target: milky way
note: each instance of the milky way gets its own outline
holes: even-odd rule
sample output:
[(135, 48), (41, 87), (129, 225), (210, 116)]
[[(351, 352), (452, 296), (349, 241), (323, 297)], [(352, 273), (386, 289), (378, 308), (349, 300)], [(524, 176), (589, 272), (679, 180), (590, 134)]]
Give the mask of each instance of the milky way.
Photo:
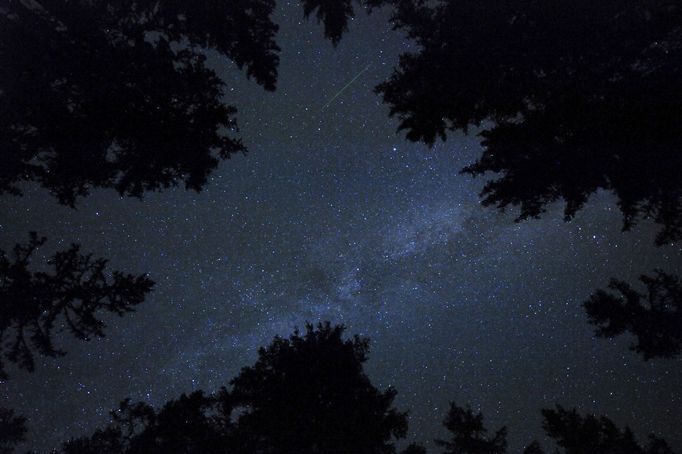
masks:
[[(86, 250), (110, 259), (111, 267), (129, 272), (148, 272), (157, 283), (154, 293), (134, 314), (109, 320), (108, 338), (85, 343), (65, 338), (66, 358), (40, 359), (35, 374), (18, 371), (2, 387), (3, 403), (29, 418), (35, 448), (44, 449), (107, 422), (107, 412), (127, 395), (157, 405), (192, 389), (216, 390), (255, 359), (257, 347), (267, 344), (276, 333), (285, 336), (308, 321), (331, 320), (373, 340), (367, 371), (377, 387), (396, 386), (398, 407), (410, 410), (410, 438), (424, 443), (444, 434), (440, 424), (450, 399), (483, 411), (490, 429), (508, 423), (512, 451), (541, 434), (540, 408), (558, 404), (612, 417), (618, 424), (630, 424), (640, 438), (652, 430), (682, 448), (682, 435), (673, 431), (681, 416), (682, 361), (643, 361), (627, 349), (630, 339), (595, 340), (580, 303), (614, 276), (631, 281), (658, 266), (671, 272), (682, 268), (681, 247), (652, 247), (655, 228), (645, 222), (629, 233), (621, 233), (621, 216), (610, 194), (596, 194), (573, 221), (564, 223), (559, 204), (540, 219), (514, 223), (515, 212), (501, 213), (481, 206), (477, 195), (484, 181), (457, 173), (480, 154), (477, 136), (456, 134), (432, 149), (404, 141), (372, 88), (389, 75), (399, 53), (410, 49), (410, 43), (391, 30), (384, 14), (359, 15), (337, 48), (322, 39), (321, 27), (303, 21), (299, 5), (282, 3), (277, 15), (282, 60), (277, 92), (265, 92), (226, 61), (211, 54), (211, 63), (227, 83), (227, 100), (239, 108), (241, 134), (250, 152), (223, 163), (202, 194), (176, 189), (148, 195), (142, 200), (120, 198), (112, 191), (97, 191), (73, 210), (60, 206), (39, 188), (26, 186), (26, 197), (2, 199), (1, 247), (6, 248), (34, 229), (49, 237), (41, 257), (76, 240)], [(322, 104), (369, 62), (372, 67), (322, 112)]]

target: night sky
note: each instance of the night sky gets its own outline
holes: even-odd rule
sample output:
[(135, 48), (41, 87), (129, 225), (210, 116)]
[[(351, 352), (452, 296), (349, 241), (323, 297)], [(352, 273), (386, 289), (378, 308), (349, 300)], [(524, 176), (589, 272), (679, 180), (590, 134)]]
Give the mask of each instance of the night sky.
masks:
[[(410, 410), (408, 441), (424, 442), (433, 450), (432, 438), (445, 436), (441, 423), (451, 399), (483, 412), (489, 430), (507, 423), (512, 453), (542, 433), (540, 408), (559, 405), (612, 418), (619, 425), (629, 424), (642, 442), (649, 431), (666, 438), (675, 449), (682, 449), (682, 434), (674, 431), (682, 416), (682, 359), (645, 361), (627, 349), (630, 339), (624, 336), (613, 341), (595, 339), (581, 304), (596, 288), (606, 286), (611, 276), (635, 283), (637, 276), (659, 266), (670, 273), (682, 269), (682, 249), (678, 246), (653, 247), (656, 226), (644, 222), (629, 233), (621, 233), (621, 215), (610, 194), (596, 194), (572, 222), (563, 222), (562, 205), (553, 206), (542, 219), (514, 223), (515, 212), (502, 213), (480, 206), (478, 194), (485, 180), (457, 174), (481, 153), (476, 135), (453, 134), (433, 148), (406, 142), (372, 88), (388, 76), (399, 55), (412, 45), (390, 27), (385, 13), (359, 14), (337, 48), (323, 39), (321, 26), (303, 20), (300, 5), (281, 1), (276, 17), (282, 50), (277, 92), (266, 92), (225, 59), (212, 54), (211, 63), (228, 85), (226, 101), (238, 107), (241, 133), (250, 153), (223, 162), (201, 194), (176, 188), (137, 199), (122, 199), (112, 190), (95, 192), (74, 210), (60, 205), (45, 190), (27, 184), (25, 198), (4, 197), (0, 203), (0, 247), (6, 250), (33, 230), (49, 238), (36, 257), (47, 257), (72, 242), (80, 242), (84, 251), (110, 259), (110, 268), (132, 273), (149, 272), (156, 289), (138, 311), (122, 318), (108, 318), (107, 338), (84, 343), (63, 335), (66, 358), (39, 358), (35, 374), (9, 369), (13, 379), (1, 384), (2, 404), (29, 418), (29, 447), (45, 450), (106, 423), (108, 412), (127, 396), (157, 405), (193, 389), (216, 390), (256, 359), (256, 350), (277, 334), (287, 336), (307, 321), (331, 320), (372, 339), (367, 371), (376, 387), (396, 386), (398, 408)], [(369, 64), (370, 68), (324, 110), (323, 105)]]

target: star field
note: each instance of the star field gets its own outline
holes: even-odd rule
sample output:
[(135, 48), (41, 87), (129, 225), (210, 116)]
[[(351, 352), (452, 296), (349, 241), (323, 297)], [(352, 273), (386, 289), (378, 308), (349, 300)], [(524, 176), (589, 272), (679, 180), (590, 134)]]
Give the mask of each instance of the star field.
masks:
[[(655, 226), (643, 222), (630, 232), (621, 233), (621, 215), (610, 194), (597, 193), (573, 221), (564, 223), (560, 204), (555, 206), (540, 219), (514, 223), (515, 212), (502, 213), (480, 206), (478, 194), (484, 182), (458, 173), (480, 153), (477, 136), (454, 134), (432, 149), (405, 141), (372, 88), (388, 76), (399, 55), (412, 45), (389, 26), (385, 13), (359, 14), (336, 49), (322, 39), (321, 27), (303, 20), (299, 5), (281, 2), (276, 19), (280, 26), (281, 64), (277, 91), (271, 94), (245, 78), (231, 63), (211, 54), (211, 63), (227, 83), (227, 100), (239, 108), (240, 133), (250, 153), (223, 162), (202, 194), (175, 189), (137, 199), (121, 199), (112, 191), (96, 191), (73, 210), (59, 205), (44, 190), (28, 185), (24, 198), (4, 198), (0, 203), (0, 248), (8, 248), (32, 229), (49, 238), (38, 257), (44, 257), (72, 242), (81, 242), (83, 250), (110, 259), (111, 269), (148, 274), (157, 282), (154, 293), (132, 315), (108, 319), (107, 338), (80, 343), (65, 336), (60, 342), (69, 353), (62, 359), (39, 358), (36, 373), (13, 372), (13, 379), (0, 385), (2, 404), (29, 418), (29, 427), (49, 427), (30, 447), (43, 450), (106, 423), (108, 411), (127, 396), (157, 405), (192, 389), (216, 390), (255, 360), (257, 348), (307, 322), (327, 320), (348, 325), (348, 333), (370, 336), (372, 342), (367, 371), (377, 387), (396, 386), (398, 408), (411, 410), (409, 441), (423, 442), (433, 450), (432, 439), (443, 435), (441, 423), (451, 399), (482, 411), (491, 430), (507, 423), (511, 451), (542, 435), (540, 408), (561, 404), (612, 418), (619, 425), (629, 424), (641, 440), (652, 431), (682, 449), (682, 434), (673, 432), (682, 415), (682, 363), (679, 359), (644, 361), (627, 349), (630, 339), (595, 340), (581, 304), (595, 288), (605, 287), (612, 276), (633, 282), (638, 275), (657, 267), (676, 272), (682, 264), (681, 246), (653, 247)], [(372, 67), (322, 112), (322, 105), (369, 63)]]

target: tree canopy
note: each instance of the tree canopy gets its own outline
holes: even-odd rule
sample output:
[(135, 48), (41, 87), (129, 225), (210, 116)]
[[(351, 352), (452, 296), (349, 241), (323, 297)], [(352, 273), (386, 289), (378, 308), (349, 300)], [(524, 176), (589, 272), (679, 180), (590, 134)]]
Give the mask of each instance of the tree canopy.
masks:
[(502, 427), (491, 437), (486, 437), (487, 430), (484, 426), (483, 421), (483, 415), (480, 413), (474, 413), (470, 407), (462, 408), (451, 402), (448, 412), (443, 424), (452, 435), (450, 440), (436, 440), (437, 445), (445, 448), (442, 454), (502, 454), (506, 452), (507, 444), (506, 437), (507, 431), (506, 427)]
[(276, 337), (268, 348), (259, 349), (259, 358), (253, 366), (244, 368), (231, 382), (231, 389), (225, 388), (211, 396), (199, 391), (169, 402), (159, 411), (144, 403), (133, 404), (127, 399), (113, 415), (112, 425), (88, 437), (69, 441), (62, 448), (63, 454), (127, 453), (216, 453), (329, 454), (333, 453), (392, 454), (396, 452), (393, 440), (404, 437), (407, 429), (406, 413), (398, 411), (391, 406), (397, 391), (391, 388), (382, 392), (373, 386), (363, 371), (363, 363), (367, 360), (368, 340), (356, 336), (351, 339), (343, 340), (344, 326), (326, 324), (307, 325), (305, 333), (296, 332), (287, 339)]
[[(641, 218), (652, 218), (661, 228), (655, 241), (660, 245), (682, 239), (682, 181), (677, 173), (682, 163), (682, 6), (673, 0), (618, 0), (559, 2), (529, 0), (366, 0), (357, 3), (369, 9), (388, 3), (394, 8), (393, 23), (419, 45), (417, 52), (404, 54), (391, 77), (376, 88), (411, 140), (432, 144), (452, 131), (481, 127), (483, 157), (463, 171), (472, 175), (497, 174), (482, 190), (484, 205), (520, 208), (519, 220), (540, 216), (551, 202), (564, 200), (566, 220), (572, 218), (596, 190), (615, 193), (627, 231)], [(0, 5), (0, 85), (0, 193), (20, 195), (21, 182), (36, 182), (53, 193), (60, 203), (72, 206), (93, 188), (113, 188), (126, 197), (181, 184), (199, 192), (220, 161), (247, 149), (238, 136), (236, 107), (225, 102), (225, 84), (205, 62), (207, 49), (223, 54), (267, 90), (275, 90), (278, 64), (277, 27), (271, 20), (276, 0), (187, 1), (19, 0)], [(63, 453), (244, 452), (271, 453), (395, 453), (394, 441), (406, 435), (406, 414), (393, 408), (395, 389), (377, 390), (363, 371), (369, 341), (358, 337), (343, 340), (344, 328), (326, 323), (275, 340), (218, 395), (186, 394), (157, 410), (145, 404), (124, 401), (109, 427), (63, 445)], [(31, 256), (46, 240), (32, 233), (28, 245), (17, 244), (10, 255), (0, 250), (0, 357), (19, 367), (33, 371), (35, 352), (52, 356), (65, 354), (53, 344), (53, 333), (63, 328), (82, 340), (104, 335), (100, 312), (124, 314), (143, 301), (154, 285), (148, 277), (106, 271), (106, 261), (82, 254), (77, 244), (48, 260), (49, 271), (31, 271)], [(640, 293), (623, 281), (612, 280), (609, 291), (597, 290), (584, 306), (599, 336), (612, 337), (630, 331), (638, 341), (631, 347), (646, 358), (677, 356), (682, 350), (682, 293), (678, 278), (657, 270), (655, 277), (641, 276), (647, 293)], [(671, 454), (665, 442), (654, 437), (642, 448), (629, 429), (619, 430), (612, 421), (559, 408), (543, 411), (545, 430), (567, 454), (599, 453)], [(506, 453), (506, 429), (487, 437), (482, 415), (452, 404), (444, 423), (453, 438), (437, 442), (449, 453)], [(337, 45), (354, 14), (352, 0), (302, 0), (303, 14), (324, 22), (325, 36)], [(0, 452), (8, 452), (25, 437), (24, 419), (0, 408)], [(526, 454), (543, 452), (538, 442), (527, 446)], [(6, 378), (5, 364), (0, 360), (0, 378)], [(424, 452), (414, 444), (403, 452)]]
[(665, 441), (652, 435), (649, 436), (649, 443), (644, 447), (640, 446), (636, 440), (630, 428), (619, 429), (609, 418), (590, 415), (581, 416), (575, 409), (569, 411), (558, 405), (553, 409), (543, 409), (542, 413), (544, 418), (543, 427), (548, 436), (554, 439), (558, 446), (563, 448), (563, 454), (591, 454), (595, 453), (610, 454), (674, 454)]
[(612, 279), (608, 289), (620, 294), (611, 293), (601, 289), (596, 291), (584, 304), (591, 323), (597, 326), (596, 334), (601, 337), (611, 338), (628, 332), (635, 336), (637, 341), (631, 345), (631, 349), (643, 355), (645, 359), (660, 357), (669, 358), (678, 355), (682, 350), (682, 286), (678, 277), (656, 269), (655, 277), (643, 275), (639, 278), (646, 287), (646, 293), (640, 293), (624, 281)]
[[(620, 429), (608, 418), (589, 415), (582, 416), (574, 409), (569, 411), (558, 404), (554, 409), (543, 409), (543, 429), (561, 450), (553, 451), (558, 454), (675, 454), (664, 440), (651, 435), (646, 446), (639, 445), (632, 431), (627, 427)], [(444, 424), (453, 435), (451, 441), (445, 442), (436, 440), (437, 444), (446, 448), (443, 454), (505, 454), (507, 449), (505, 428), (498, 430), (493, 437), (484, 437), (487, 431), (484, 426), (482, 413), (475, 414), (469, 407), (464, 408), (452, 403)], [(523, 454), (544, 454), (545, 452), (536, 440), (525, 447)]]
[[(623, 230), (629, 230), (641, 219), (651, 218), (661, 227), (654, 241), (660, 246), (682, 239), (682, 181), (677, 173), (682, 164), (682, 130), (678, 126), (682, 116), (682, 5), (671, 0), (621, 0), (558, 2), (516, 0), (494, 1), (367, 0), (361, 3), (369, 9), (390, 4), (393, 24), (417, 44), (417, 51), (404, 53), (390, 78), (375, 88), (410, 139), (432, 145), (438, 139), (446, 140), (448, 132), (481, 128), (483, 155), (462, 171), (471, 175), (496, 174), (483, 186), (482, 204), (505, 209), (510, 206), (521, 208), (517, 220), (541, 217), (550, 203), (563, 200), (565, 220), (571, 219), (597, 190), (613, 192), (623, 216)], [(598, 336), (613, 337), (616, 325), (634, 333), (640, 341), (634, 349), (648, 359), (655, 356), (672, 357), (680, 353), (681, 324), (675, 308), (682, 305), (679, 292), (667, 292), (665, 308), (635, 311), (646, 316), (638, 321), (635, 312), (627, 313), (602, 291), (597, 291), (585, 306), (591, 321), (599, 326), (611, 319), (611, 328), (598, 329)], [(340, 38), (354, 12), (350, 0), (326, 8), (324, 2), (306, 2), (306, 14), (316, 6), (318, 17)], [(612, 279), (613, 289), (630, 289), (623, 281)]]
[[(219, 454), (242, 453), (265, 454), (396, 454), (395, 441), (405, 437), (407, 430), (407, 412), (401, 412), (392, 407), (396, 392), (392, 387), (382, 392), (373, 386), (362, 370), (367, 358), (369, 339), (356, 336), (343, 339), (344, 327), (327, 322), (315, 326), (308, 324), (304, 333), (296, 331), (288, 338), (275, 337), (269, 346), (260, 349), (255, 364), (243, 368), (229, 385), (210, 395), (199, 390), (169, 401), (158, 410), (146, 403), (125, 399), (111, 415), (111, 423), (91, 435), (66, 441), (54, 454)], [(641, 446), (629, 428), (620, 429), (609, 418), (585, 415), (556, 404), (556, 408), (542, 410), (544, 432), (558, 445), (555, 454), (675, 454), (664, 440), (650, 434), (647, 445)], [(508, 452), (506, 426), (489, 435), (482, 414), (452, 402), (443, 423), (451, 436), (448, 440), (434, 440), (443, 454), (504, 454)], [(12, 447), (22, 441), (25, 433), (24, 418), (14, 416), (11, 410), (0, 410), (0, 452), (11, 452)], [(412, 443), (401, 450), (400, 454), (426, 454), (423, 445)], [(524, 447), (523, 454), (542, 454), (546, 452), (536, 440)]]
[(187, 395), (183, 394), (176, 400), (169, 401), (158, 411), (143, 402), (133, 404), (129, 399), (124, 400), (116, 411), (112, 412), (112, 423), (109, 427), (97, 431), (91, 436), (67, 441), (62, 447), (62, 454), (134, 454), (204, 454), (232, 452), (228, 436), (229, 420), (221, 414), (215, 397), (206, 395), (200, 390)]
[(0, 58), (4, 63), (0, 68), (0, 150), (4, 159), (0, 175), (0, 192), (19, 194), (18, 182), (36, 181), (56, 195), (61, 203), (72, 205), (94, 187), (113, 187), (122, 195), (140, 196), (144, 192), (182, 183), (188, 188), (200, 190), (219, 160), (246, 149), (236, 136), (235, 107), (224, 103), (224, 83), (206, 64), (205, 50), (215, 50), (226, 56), (268, 90), (275, 90), (279, 49), (274, 40), (278, 27), (270, 20), (275, 0), (204, 1), (200, 2), (135, 0), (113, 1), (26, 0), (10, 2), (0, 10)]
[(411, 140), (432, 144), (439, 137), (445, 140), (447, 132), (480, 125), (484, 155), (464, 171), (475, 175), (492, 172), (500, 177), (485, 184), (482, 203), (499, 207), (520, 206), (520, 219), (539, 216), (551, 201), (565, 200), (565, 216), (570, 219), (599, 188), (614, 192), (624, 218), (624, 229), (628, 229), (641, 217), (651, 217), (663, 227), (656, 240), (661, 244), (679, 239), (682, 234), (682, 182), (676, 172), (682, 163), (682, 132), (678, 126), (682, 113), (682, 6), (671, 0), (621, 0), (553, 2), (534, 0), (431, 2), (415, 0), (397, 2), (394, 24), (418, 44), (418, 52), (403, 54), (391, 78), (376, 88)]
[(244, 368), (232, 382), (232, 404), (246, 409), (237, 422), (242, 433), (256, 436), (246, 436), (247, 452), (341, 453), (391, 453), (395, 451), (391, 440), (404, 437), (407, 429), (406, 413), (397, 411), (392, 405), (396, 392), (392, 387), (382, 392), (374, 387), (363, 371), (363, 364), (367, 359), (369, 341), (356, 336), (345, 341), (342, 337), (344, 326), (331, 326), (328, 322), (314, 327), (308, 324), (304, 333), (295, 332), (289, 339), (276, 338), (269, 347), (260, 349), (255, 366)]
[[(98, 318), (100, 312), (109, 312), (122, 315), (133, 310), (152, 289), (153, 283), (145, 274), (136, 276), (106, 269), (107, 261), (103, 259), (95, 259), (89, 254), (81, 254), (79, 245), (73, 244), (68, 250), (57, 253), (47, 262), (52, 271), (31, 271), (30, 267), (32, 255), (46, 241), (32, 231), (28, 244), (16, 244), (10, 256), (0, 249), (0, 299), (2, 306), (0, 313), (0, 353), (3, 359), (30, 371), (34, 370), (34, 351), (49, 356), (64, 355), (63, 351), (54, 346), (53, 339), (55, 330), (66, 329), (77, 338), (87, 340), (94, 336), (104, 336), (104, 322)], [(7, 378), (4, 363), (0, 359), (0, 378)]]

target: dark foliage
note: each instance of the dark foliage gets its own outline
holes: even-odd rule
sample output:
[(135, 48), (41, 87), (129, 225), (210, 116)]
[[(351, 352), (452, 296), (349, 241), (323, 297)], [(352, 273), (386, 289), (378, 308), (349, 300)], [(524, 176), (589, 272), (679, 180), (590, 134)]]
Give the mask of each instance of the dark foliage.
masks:
[(649, 442), (646, 447), (642, 447), (637, 443), (631, 430), (627, 427), (621, 431), (610, 419), (603, 417), (596, 417), (591, 415), (581, 416), (574, 410), (568, 411), (557, 405), (555, 409), (546, 409), (542, 411), (544, 418), (543, 427), (548, 435), (555, 440), (558, 446), (563, 449), (564, 454), (674, 454), (665, 441), (652, 436), (649, 437)]
[(217, 411), (218, 406), (215, 397), (205, 395), (200, 390), (187, 396), (183, 394), (179, 399), (170, 401), (158, 412), (144, 403), (131, 404), (129, 400), (123, 401), (119, 409), (112, 413), (113, 422), (108, 428), (96, 431), (91, 437), (72, 440), (64, 444), (61, 451), (64, 454), (118, 454), (122, 453), (135, 454), (205, 454), (230, 452), (227, 427), (225, 422), (230, 421)]
[(0, 454), (12, 454), (14, 451), (14, 447), (25, 440), (26, 429), (25, 425), (26, 419), (20, 416), (15, 416), (14, 411), (10, 409), (0, 408)]
[(121, 454), (125, 452), (126, 448), (125, 442), (121, 432), (114, 429), (106, 429), (104, 430), (98, 430), (89, 438), (85, 438), (73, 439), (63, 444), (61, 450), (55, 450), (50, 454)]
[[(28, 244), (15, 246), (11, 256), (0, 250), (0, 303), (2, 307), (0, 314), (0, 353), (3, 358), (31, 372), (34, 368), (34, 350), (49, 357), (65, 354), (53, 345), (54, 330), (61, 324), (77, 338), (87, 340), (94, 336), (104, 336), (105, 324), (98, 317), (99, 312), (110, 312), (120, 315), (133, 310), (135, 305), (141, 303), (152, 288), (153, 282), (145, 275), (135, 276), (114, 271), (108, 278), (105, 259), (93, 259), (91, 255), (81, 255), (79, 246), (74, 244), (67, 250), (56, 253), (48, 262), (53, 272), (33, 271), (29, 270), (32, 254), (46, 241), (32, 232)], [(0, 377), (6, 378), (3, 364), (0, 360)]]
[(623, 281), (612, 279), (608, 288), (620, 294), (615, 294), (599, 289), (584, 304), (591, 323), (597, 326), (596, 334), (601, 337), (611, 338), (628, 332), (634, 335), (638, 342), (631, 344), (631, 349), (643, 355), (645, 359), (660, 357), (668, 358), (678, 355), (682, 350), (682, 286), (678, 277), (657, 270), (654, 277), (643, 275), (639, 278), (646, 287), (646, 293), (640, 293)]
[(334, 45), (338, 44), (344, 32), (348, 31), (348, 22), (350, 18), (354, 17), (354, 10), (352, 4), (352, 0), (301, 0), (304, 10), (304, 16), (307, 18), (314, 12), (319, 23), (323, 21), (325, 37), (331, 40)]
[(493, 172), (501, 176), (485, 184), (482, 203), (504, 208), (510, 205), (521, 207), (519, 219), (540, 216), (551, 201), (565, 200), (565, 218), (571, 218), (597, 189), (615, 192), (624, 217), (624, 229), (630, 229), (640, 217), (650, 217), (663, 227), (656, 240), (660, 245), (682, 237), (682, 182), (677, 171), (682, 165), (682, 43), (682, 4), (673, 0), (581, 0), (569, 2), (473, 0), (455, 1), (395, 0), (395, 24), (420, 46), (418, 52), (404, 54), (390, 79), (376, 87), (410, 140), (432, 144), (439, 137), (445, 140), (447, 131), (466, 130), (471, 126), (482, 126), (484, 155), (464, 171), (474, 175)]
[(122, 195), (140, 196), (144, 192), (182, 183), (188, 188), (200, 190), (219, 160), (246, 149), (231, 133), (236, 130), (235, 107), (223, 104), (223, 82), (206, 66), (203, 50), (212, 49), (226, 56), (268, 90), (275, 89), (279, 49), (273, 39), (278, 28), (270, 19), (275, 0), (213, 0), (200, 2), (137, 0), (107, 1), (29, 0), (5, 2), (0, 9), (0, 113), (0, 152), (4, 161), (0, 173), (0, 192), (20, 193), (16, 184), (22, 181), (37, 181), (55, 194), (61, 203), (72, 205), (93, 187), (113, 187)]
[(223, 452), (226, 446), (225, 442), (229, 427), (229, 412), (226, 416), (217, 411), (218, 407), (215, 397), (205, 396), (200, 390), (187, 396), (183, 395), (176, 401), (169, 401), (156, 416), (149, 407), (141, 408), (143, 418), (146, 411), (149, 415), (146, 430), (133, 440), (129, 453), (179, 453), (214, 453)]
[(259, 359), (253, 367), (244, 368), (232, 382), (233, 390), (222, 389), (216, 396), (207, 396), (199, 391), (169, 402), (158, 412), (144, 403), (131, 404), (129, 400), (124, 401), (118, 411), (112, 413), (113, 422), (107, 429), (97, 431), (93, 436), (69, 441), (62, 448), (62, 454), (139, 454), (244, 453), (301, 454), (364, 453), (371, 454), (396, 453), (390, 439), (403, 437), (407, 429), (406, 413), (397, 412), (391, 405), (396, 392), (392, 389), (382, 392), (373, 387), (361, 368), (367, 358), (368, 340), (355, 337), (351, 340), (342, 340), (344, 328), (328, 324), (308, 325), (305, 334), (295, 333), (288, 339), (276, 338), (270, 346), (259, 351)]
[[(648, 444), (644, 447), (640, 446), (629, 428), (619, 429), (609, 418), (590, 415), (581, 416), (574, 410), (568, 411), (558, 405), (553, 409), (543, 409), (542, 413), (544, 418), (543, 427), (548, 436), (554, 440), (560, 449), (553, 451), (558, 454), (675, 454), (665, 441), (650, 434)], [(454, 435), (451, 441), (447, 442), (436, 440), (437, 444), (446, 448), (445, 454), (463, 454), (488, 453), (503, 454), (507, 452), (505, 428), (500, 429), (493, 438), (485, 438), (486, 430), (483, 425), (483, 416), (472, 412), (470, 408), (461, 408), (452, 403), (445, 422), (446, 427)], [(524, 449), (523, 454), (545, 454), (538, 441), (534, 441)]]
[(453, 437), (448, 441), (440, 440), (436, 440), (437, 445), (445, 448), (444, 454), (502, 454), (506, 452), (507, 443), (506, 440), (507, 427), (502, 427), (491, 437), (486, 437), (487, 430), (483, 424), (483, 415), (480, 413), (474, 414), (470, 407), (459, 407), (452, 401), (447, 415), (444, 421), (444, 425)]
[[(348, 29), (348, 22), (355, 17), (355, 10), (353, 6), (353, 0), (300, 0), (304, 10), (304, 17), (307, 18), (314, 12), (318, 22), (323, 22), (325, 38), (329, 39), (335, 47), (340, 41), (343, 35)], [(396, 3), (404, 0), (356, 0), (356, 3), (370, 12), (374, 9), (382, 6)]]
[(391, 388), (382, 392), (373, 386), (363, 371), (363, 363), (367, 360), (368, 340), (357, 337), (347, 340), (341, 339), (345, 327), (326, 324), (307, 325), (305, 333), (296, 332), (288, 339), (276, 338), (270, 346), (259, 350), (259, 359), (253, 367), (244, 368), (232, 382), (233, 388), (230, 396), (232, 404), (245, 409), (238, 421), (240, 433), (244, 436), (244, 451), (270, 453), (282, 452), (311, 453), (392, 453), (396, 451), (390, 439), (403, 437), (407, 429), (406, 413), (399, 412), (391, 407), (397, 391)]

